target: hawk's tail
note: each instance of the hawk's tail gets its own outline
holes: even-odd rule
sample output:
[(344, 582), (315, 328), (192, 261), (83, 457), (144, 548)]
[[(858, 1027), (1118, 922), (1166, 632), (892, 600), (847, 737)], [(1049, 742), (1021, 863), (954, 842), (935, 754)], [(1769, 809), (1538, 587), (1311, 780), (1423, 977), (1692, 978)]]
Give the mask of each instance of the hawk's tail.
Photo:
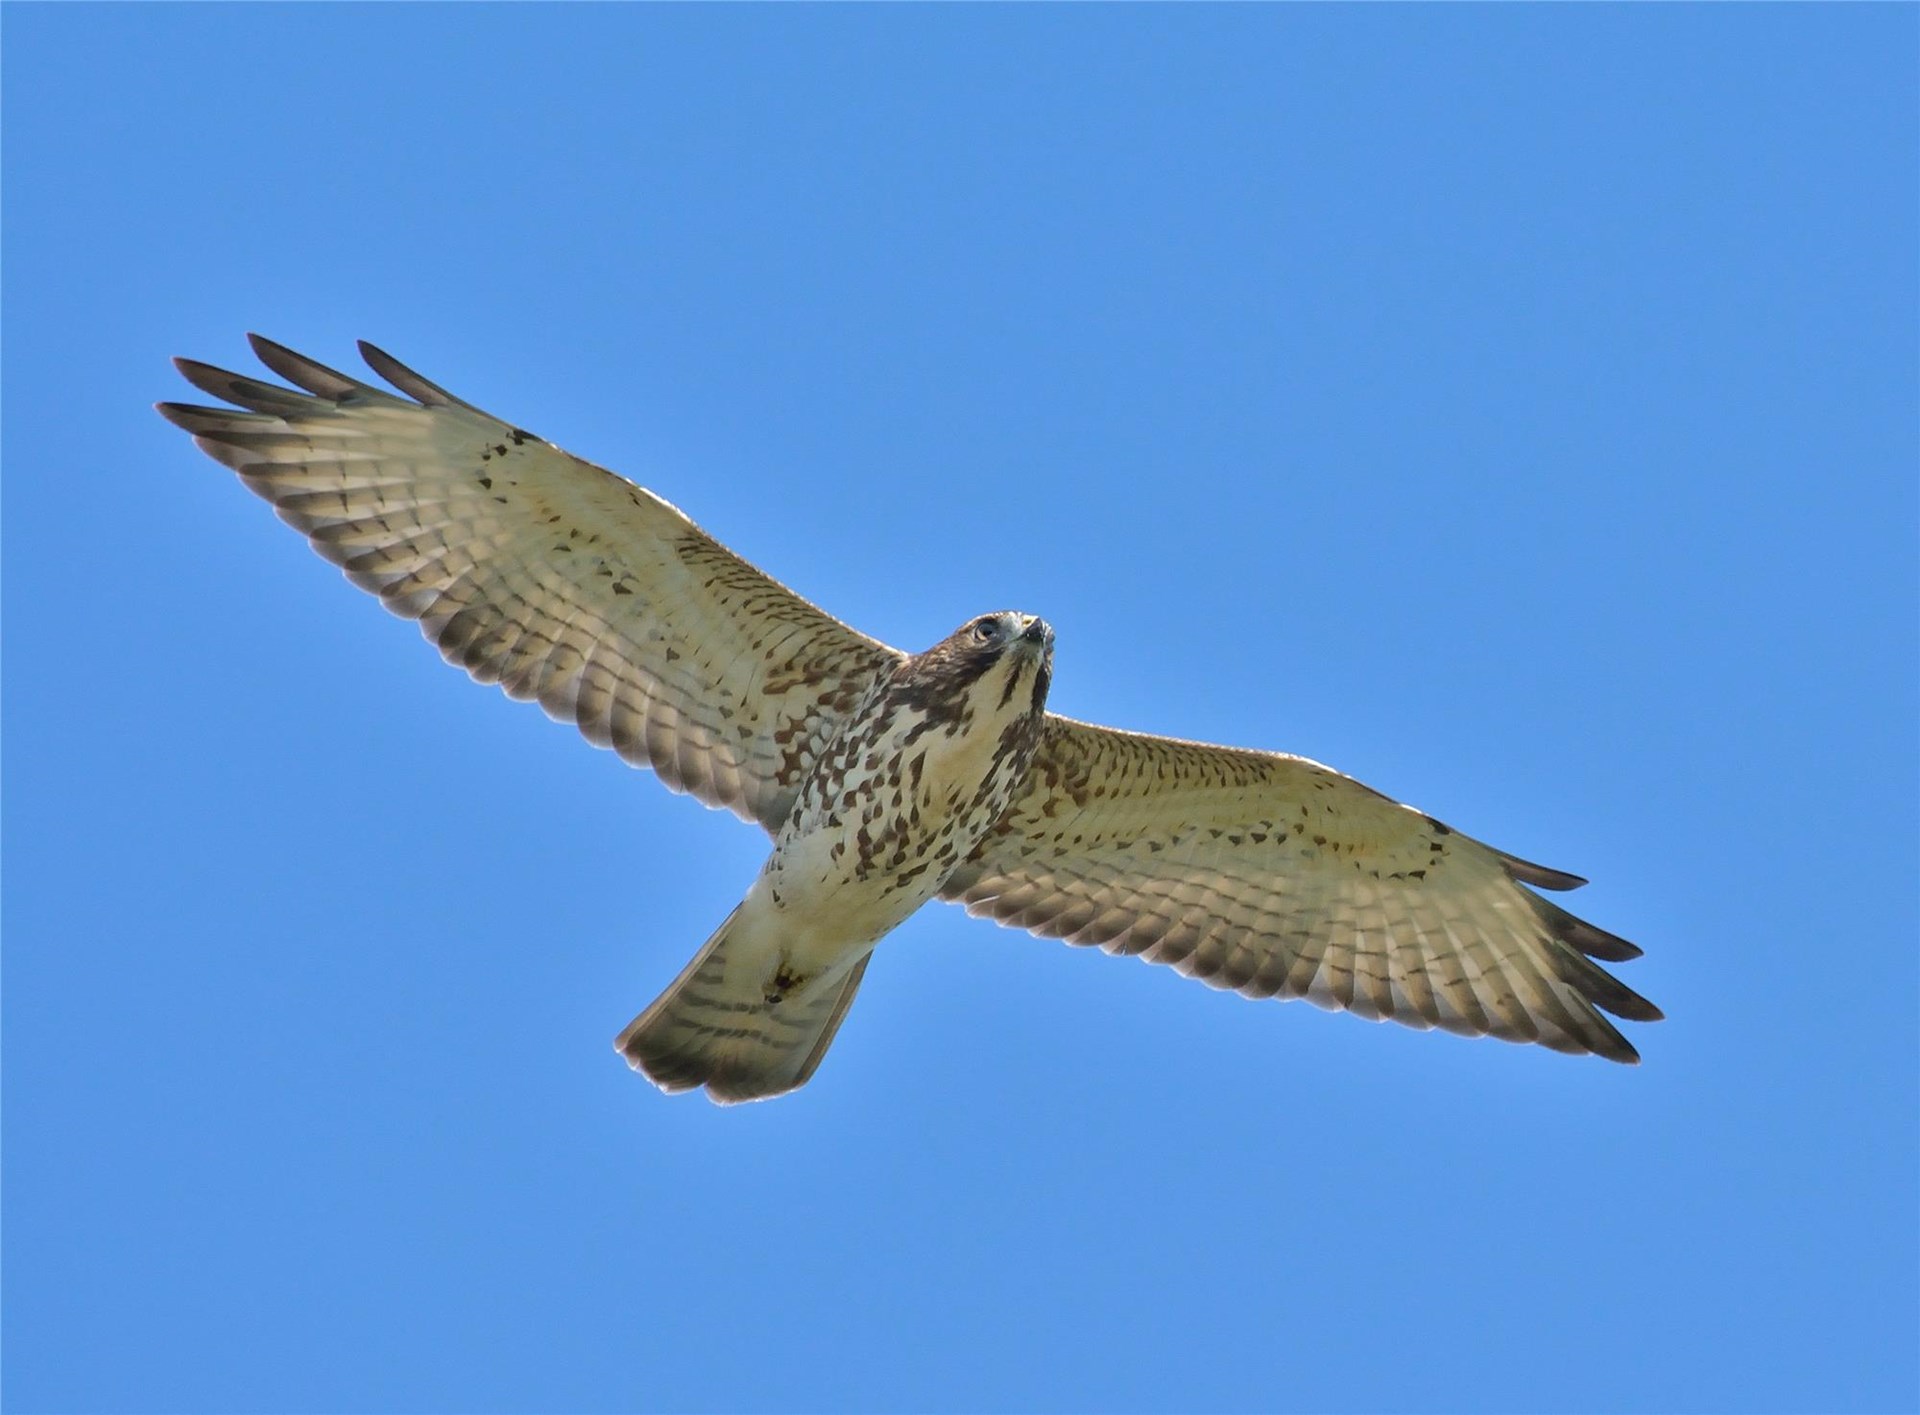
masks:
[(669, 1093), (705, 1086), (714, 1102), (726, 1104), (773, 1097), (801, 1087), (817, 1069), (861, 983), (870, 954), (860, 957), (840, 978), (827, 977), (774, 1003), (766, 1000), (763, 980), (755, 967), (729, 967), (728, 946), (740, 911), (736, 908), (667, 990), (620, 1034), (614, 1044), (632, 1066)]

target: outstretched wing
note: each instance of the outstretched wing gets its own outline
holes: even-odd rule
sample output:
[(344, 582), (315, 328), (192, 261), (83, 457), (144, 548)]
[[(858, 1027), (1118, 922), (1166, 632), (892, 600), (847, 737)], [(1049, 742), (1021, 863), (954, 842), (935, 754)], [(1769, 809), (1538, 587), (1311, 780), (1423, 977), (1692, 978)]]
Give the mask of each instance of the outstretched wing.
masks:
[(1005, 924), (1117, 954), (1133, 954), (1250, 997), (1303, 997), (1325, 1008), (1471, 1035), (1489, 1035), (1632, 1063), (1638, 1054), (1600, 1012), (1634, 1020), (1659, 1020), (1661, 1012), (1589, 960), (1629, 960), (1641, 950), (1574, 917), (1520, 885), (1567, 890), (1585, 881), (1500, 853), (1325, 767), (1301, 758), (1197, 744), (1111, 730), (1051, 715), (1026, 786), (1002, 821), (944, 885), (941, 896)]
[(903, 656), (834, 619), (726, 550), (667, 501), (457, 399), (368, 344), (359, 346), (371, 367), (409, 397), (396, 397), (255, 336), (254, 352), (299, 392), (187, 360), (175, 361), (190, 384), (240, 409), (162, 403), (158, 410), (245, 482), (353, 581), (420, 626), (448, 661), (578, 727), (591, 741), (656, 770), (669, 786), (777, 830), (807, 765), (870, 686)]

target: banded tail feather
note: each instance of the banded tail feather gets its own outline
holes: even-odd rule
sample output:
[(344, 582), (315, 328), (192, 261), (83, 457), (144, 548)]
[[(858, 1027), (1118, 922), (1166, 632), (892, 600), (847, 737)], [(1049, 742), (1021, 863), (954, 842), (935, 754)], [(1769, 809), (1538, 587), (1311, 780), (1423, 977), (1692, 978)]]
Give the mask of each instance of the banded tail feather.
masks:
[(861, 984), (871, 953), (861, 955), (840, 977), (821, 978), (806, 989), (769, 1003), (757, 967), (739, 967), (729, 950), (742, 944), (734, 931), (742, 910), (737, 907), (672, 984), (615, 1039), (615, 1047), (632, 1066), (669, 1094), (704, 1086), (713, 1101), (724, 1104), (771, 1098), (799, 1088), (815, 1073)]

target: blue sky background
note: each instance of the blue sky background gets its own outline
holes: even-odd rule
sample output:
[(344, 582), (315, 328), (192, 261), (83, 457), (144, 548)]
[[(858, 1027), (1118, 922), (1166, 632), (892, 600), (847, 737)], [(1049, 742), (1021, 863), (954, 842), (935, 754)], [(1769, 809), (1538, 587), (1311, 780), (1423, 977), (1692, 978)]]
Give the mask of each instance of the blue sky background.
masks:
[[(5, 1402), (29, 1410), (1897, 1410), (1920, 1403), (1916, 1361), (1916, 211), (1914, 7), (995, 9), (13, 7), (5, 12)], [(988, 607), (1043, 611), (1059, 630), (1055, 707), (1098, 721), (1311, 754), (1524, 856), (1591, 875), (1579, 910), (1648, 949), (1622, 976), (1668, 1009), (1634, 1070), (1258, 1003), (930, 908), (888, 943), (820, 1076), (794, 1098), (733, 1111), (655, 1093), (608, 1046), (745, 889), (764, 841), (455, 673), (148, 409), (183, 393), (167, 355), (241, 364), (250, 327), (342, 365), (368, 336), (467, 398), (648, 484), (791, 585), (890, 642), (919, 648)]]

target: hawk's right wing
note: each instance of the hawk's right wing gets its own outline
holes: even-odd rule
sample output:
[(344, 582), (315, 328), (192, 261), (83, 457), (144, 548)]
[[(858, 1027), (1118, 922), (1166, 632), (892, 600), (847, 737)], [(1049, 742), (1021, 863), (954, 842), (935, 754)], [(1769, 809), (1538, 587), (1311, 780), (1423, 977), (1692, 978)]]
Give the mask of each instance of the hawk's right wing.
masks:
[(448, 661), (567, 722), (637, 765), (651, 765), (668, 785), (777, 831), (808, 764), (866, 692), (904, 656), (841, 623), (732, 554), (671, 505), (635, 485), (464, 403), (366, 343), (361, 352), (407, 399), (369, 386), (255, 336), (254, 352), (302, 393), (184, 359), (176, 362), (188, 382), (240, 409), (164, 403), (158, 409), (246, 483), (353, 581), (420, 626)]
[(940, 894), (976, 913), (1037, 934), (1145, 959), (1251, 997), (1298, 997), (1358, 1015), (1635, 1062), (1637, 1053), (1600, 1011), (1639, 1021), (1658, 1020), (1659, 1010), (1590, 961), (1636, 958), (1641, 950), (1586, 923), (1521, 886), (1568, 889), (1584, 881), (1498, 852), (1319, 764), (1297, 757), (1193, 743), (1093, 726), (1050, 714), (1025, 787), (998, 825), (944, 884)]

